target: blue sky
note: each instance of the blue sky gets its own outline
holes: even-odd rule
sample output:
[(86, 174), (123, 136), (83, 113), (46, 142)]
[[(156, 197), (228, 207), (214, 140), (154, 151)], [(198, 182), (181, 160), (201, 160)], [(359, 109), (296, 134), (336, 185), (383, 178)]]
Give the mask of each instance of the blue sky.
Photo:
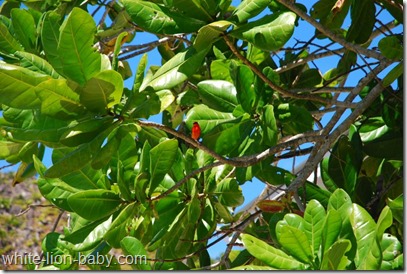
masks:
[[(265, 185), (256, 179), (251, 182), (248, 182), (241, 187), (245, 198), (245, 202), (243, 206), (257, 197)], [(308, 41), (308, 39), (314, 35), (314, 28), (304, 21), (300, 19), (299, 23), (299, 27), (295, 28), (293, 37), (302, 41)], [(334, 56), (316, 62), (322, 74), (336, 65), (338, 61), (338, 57)], [(157, 65), (157, 66), (161, 65), (161, 58), (156, 49), (148, 53), (148, 66)], [(227, 242), (223, 241), (209, 249), (211, 257), (215, 257), (225, 250)], [(141, 43), (156, 40), (156, 37), (152, 35), (142, 34), (137, 33), (136, 41), (143, 41)], [(347, 86), (353, 86), (364, 75), (363, 72), (358, 72), (348, 79)], [(292, 170), (292, 160), (283, 160), (277, 165), (288, 170)], [(134, 72), (141, 57), (140, 55), (129, 60), (130, 66)], [(301, 0), (296, 2), (304, 4), (309, 10), (316, 1)], [(47, 150), (44, 162), (46, 166), (51, 166), (50, 157), (50, 150)], [(388, 23), (391, 19), (390, 15), (381, 14), (381, 19), (383, 23)], [(155, 115), (149, 120), (161, 123), (161, 115)], [(301, 157), (296, 157), (296, 166), (305, 160), (306, 160), (306, 156)], [(13, 166), (13, 167), (2, 169), (1, 172), (15, 171), (18, 166)], [(133, 76), (131, 78), (125, 81), (125, 85), (130, 88), (133, 82)], [(347, 29), (350, 24), (350, 19), (347, 18), (343, 27)], [(401, 33), (403, 28), (399, 27), (393, 30), (394, 33)], [(285, 47), (293, 46), (295, 42), (292, 38)], [(233, 0), (232, 5), (236, 6), (241, 2), (238, 0)], [(0, 168), (8, 164), (4, 161), (0, 161)], [(328, 115), (323, 121), (323, 124), (330, 120)], [(267, 8), (260, 16), (270, 12)], [(97, 15), (101, 17), (101, 12)], [(95, 20), (100, 20), (97, 16)], [(313, 49), (311, 46), (311, 52)], [(378, 39), (376, 39), (377, 44)]]

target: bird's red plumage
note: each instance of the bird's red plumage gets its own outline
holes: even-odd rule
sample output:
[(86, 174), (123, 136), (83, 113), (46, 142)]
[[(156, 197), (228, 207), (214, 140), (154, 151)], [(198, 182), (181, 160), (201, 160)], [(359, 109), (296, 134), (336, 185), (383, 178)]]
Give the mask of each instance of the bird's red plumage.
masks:
[(198, 122), (194, 122), (193, 125), (192, 129), (191, 136), (194, 140), (198, 140), (200, 138), (201, 130), (199, 125)]

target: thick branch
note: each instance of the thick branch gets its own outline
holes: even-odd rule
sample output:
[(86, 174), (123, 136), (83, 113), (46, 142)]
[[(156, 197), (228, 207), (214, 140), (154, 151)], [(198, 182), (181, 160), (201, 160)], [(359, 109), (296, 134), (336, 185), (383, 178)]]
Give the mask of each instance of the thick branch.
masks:
[[(340, 135), (347, 130), (356, 119), (360, 115), (367, 109), (380, 94), (384, 89), (384, 87), (380, 81), (367, 95), (358, 105), (353, 111), (326, 139), (324, 143), (320, 143), (316, 144), (306, 164), (302, 170), (301, 170), (296, 178), (288, 188), (287, 191), (294, 190), (306, 180), (315, 169), (319, 163), (320, 163), (327, 152)], [(372, 71), (368, 76), (377, 75)], [(365, 77), (364, 80), (369, 77)]]
[(183, 140), (192, 146), (202, 150), (210, 155), (223, 164), (226, 164), (237, 167), (246, 167), (254, 165), (267, 158), (288, 148), (294, 148), (304, 143), (316, 142), (317, 141), (323, 139), (319, 131), (312, 131), (299, 134), (281, 139), (279, 144), (268, 149), (262, 152), (252, 155), (233, 158), (226, 158), (220, 155), (188, 136), (171, 128), (164, 125), (152, 122), (144, 121), (137, 120), (136, 122), (141, 126), (157, 128), (175, 136)]

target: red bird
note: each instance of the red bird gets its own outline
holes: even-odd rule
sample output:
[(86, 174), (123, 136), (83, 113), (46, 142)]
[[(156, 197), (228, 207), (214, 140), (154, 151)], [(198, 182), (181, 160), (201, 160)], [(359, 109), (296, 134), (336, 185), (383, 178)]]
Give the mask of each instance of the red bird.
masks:
[(200, 138), (201, 130), (200, 126), (199, 126), (198, 122), (194, 122), (192, 127), (191, 134), (192, 139), (196, 140), (196, 141)]

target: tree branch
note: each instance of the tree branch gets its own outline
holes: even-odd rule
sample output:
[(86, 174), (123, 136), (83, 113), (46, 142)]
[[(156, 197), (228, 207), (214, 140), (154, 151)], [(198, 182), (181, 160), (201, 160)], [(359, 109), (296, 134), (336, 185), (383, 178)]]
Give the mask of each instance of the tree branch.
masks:
[[(345, 132), (355, 120), (359, 116), (367, 109), (380, 94), (384, 89), (384, 87), (380, 81), (367, 95), (358, 105), (353, 111), (326, 139), (323, 143), (317, 143), (314, 148), (305, 166), (299, 173), (295, 180), (290, 184), (287, 190), (288, 191), (294, 190), (300, 186), (310, 175), (321, 161), (334, 142), (338, 139), (337, 138)], [(364, 81), (365, 82), (372, 78), (376, 77), (376, 72), (386, 67), (386, 63), (382, 63), (373, 71), (370, 74), (360, 81), (360, 87)], [(328, 124), (324, 129), (325, 132), (328, 132), (334, 126)], [(356, 94), (350, 94), (349, 97), (350, 97)]]
[(226, 43), (234, 54), (245, 64), (272, 89), (275, 90), (281, 94), (288, 97), (293, 98), (304, 100), (309, 100), (318, 102), (330, 105), (335, 105), (339, 107), (348, 108), (353, 108), (356, 106), (352, 103), (346, 103), (339, 101), (327, 99), (323, 98), (324, 97), (303, 94), (299, 94), (286, 90), (279, 86), (275, 84), (265, 75), (252, 63), (240, 53), (225, 34), (223, 37)]
[(386, 58), (379, 52), (367, 49), (359, 45), (351, 43), (340, 37), (339, 37), (330, 30), (325, 27), (303, 11), (291, 1), (285, 0), (276, 0), (280, 3), (295, 13), (314, 27), (326, 36), (332, 40), (343, 46), (347, 49), (357, 53), (362, 54), (368, 57), (376, 59), (380, 61), (386, 61)]

